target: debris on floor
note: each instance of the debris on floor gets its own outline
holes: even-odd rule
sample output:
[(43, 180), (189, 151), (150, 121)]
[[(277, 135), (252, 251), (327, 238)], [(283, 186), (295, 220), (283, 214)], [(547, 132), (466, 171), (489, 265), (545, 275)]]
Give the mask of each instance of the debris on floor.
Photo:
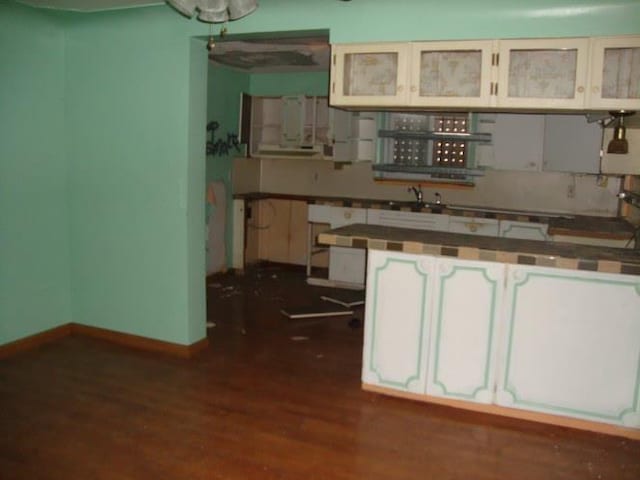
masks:
[(206, 324), (207, 328), (211, 328), (216, 327), (216, 323), (211, 321), (207, 321)]
[(305, 341), (309, 340), (309, 337), (305, 336), (292, 336), (289, 338), (293, 341)]
[(326, 303), (320, 303), (316, 305), (310, 305), (298, 307), (286, 307), (281, 310), (281, 313), (291, 319), (305, 318), (324, 317), (349, 315), (353, 315), (353, 310)]
[(334, 303), (340, 305), (344, 307), (350, 308), (355, 306), (364, 305), (365, 301), (365, 291), (348, 290), (344, 290), (340, 291), (329, 293), (320, 297), (322, 300)]

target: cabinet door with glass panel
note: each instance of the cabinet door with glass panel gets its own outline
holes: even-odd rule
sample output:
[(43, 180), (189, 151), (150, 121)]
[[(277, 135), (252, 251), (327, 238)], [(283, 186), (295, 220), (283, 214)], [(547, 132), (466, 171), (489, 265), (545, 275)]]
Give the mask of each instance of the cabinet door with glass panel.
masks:
[(484, 41), (432, 42), (413, 43), (411, 51), (410, 102), (411, 106), (485, 107), (491, 104), (492, 72), (493, 49), (496, 42), (492, 40)]
[(362, 44), (332, 45), (331, 85), (330, 104), (338, 106), (365, 106), (369, 105), (386, 106), (395, 106), (408, 105), (408, 93), (407, 80), (410, 43), (389, 43), (387, 44)]
[(591, 80), (587, 105), (590, 108), (617, 110), (635, 110), (640, 109), (640, 36), (623, 36), (619, 37), (591, 38)]
[(498, 107), (529, 108), (551, 108), (584, 109), (586, 89), (589, 39), (583, 38), (557, 38), (555, 39), (539, 39), (499, 40), (499, 79), (496, 87), (497, 103)]

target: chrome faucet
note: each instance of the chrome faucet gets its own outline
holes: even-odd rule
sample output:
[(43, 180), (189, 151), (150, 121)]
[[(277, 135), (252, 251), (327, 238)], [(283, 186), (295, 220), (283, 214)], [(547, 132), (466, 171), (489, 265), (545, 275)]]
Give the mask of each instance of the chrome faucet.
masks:
[(417, 187), (413, 186), (408, 188), (408, 192), (413, 192), (416, 198), (416, 202), (418, 206), (422, 206), (423, 204), (423, 193), (419, 184)]

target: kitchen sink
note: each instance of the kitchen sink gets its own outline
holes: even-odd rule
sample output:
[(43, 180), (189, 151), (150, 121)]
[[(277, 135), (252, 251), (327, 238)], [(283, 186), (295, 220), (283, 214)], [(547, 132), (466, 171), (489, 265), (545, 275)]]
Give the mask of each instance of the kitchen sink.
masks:
[(501, 213), (517, 215), (534, 216), (541, 216), (553, 218), (564, 218), (571, 219), (575, 217), (571, 215), (552, 213), (528, 211), (487, 207), (481, 207), (457, 205), (447, 205), (446, 208), (450, 210), (458, 210), (473, 211), (493, 213)]

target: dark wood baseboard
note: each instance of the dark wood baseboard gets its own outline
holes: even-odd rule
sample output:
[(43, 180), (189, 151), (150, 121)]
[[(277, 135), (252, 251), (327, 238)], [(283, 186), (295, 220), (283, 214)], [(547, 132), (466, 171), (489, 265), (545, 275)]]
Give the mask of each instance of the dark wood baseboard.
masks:
[(174, 356), (181, 358), (190, 359), (207, 348), (209, 344), (207, 337), (190, 345), (183, 345), (115, 331), (73, 323), (70, 323), (0, 346), (0, 359), (8, 357), (24, 351), (31, 350), (49, 342), (71, 335), (84, 336), (103, 340), (126, 347)]
[(0, 345), (0, 359), (6, 358), (22, 352), (37, 348), (44, 344), (63, 338), (71, 334), (71, 323), (53, 328), (37, 334), (26, 337), (4, 345)]

